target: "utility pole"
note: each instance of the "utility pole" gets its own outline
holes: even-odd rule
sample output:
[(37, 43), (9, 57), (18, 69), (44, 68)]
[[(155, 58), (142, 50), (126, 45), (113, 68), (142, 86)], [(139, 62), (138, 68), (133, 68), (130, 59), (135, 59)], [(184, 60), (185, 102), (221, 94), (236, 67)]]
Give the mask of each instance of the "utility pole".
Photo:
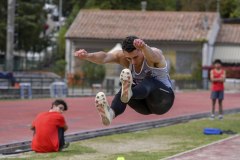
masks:
[(5, 59), (5, 70), (8, 71), (12, 72), (13, 70), (13, 54), (14, 34), (14, 29), (15, 13), (15, 6), (16, 0), (8, 0), (8, 8), (7, 25), (7, 45), (6, 50), (7, 48)]
[(220, 13), (220, 0), (217, 0), (217, 12)]
[(62, 24), (61, 25), (62, 12), (62, 0), (59, 0), (59, 20), (58, 18), (59, 24), (59, 28), (60, 28)]

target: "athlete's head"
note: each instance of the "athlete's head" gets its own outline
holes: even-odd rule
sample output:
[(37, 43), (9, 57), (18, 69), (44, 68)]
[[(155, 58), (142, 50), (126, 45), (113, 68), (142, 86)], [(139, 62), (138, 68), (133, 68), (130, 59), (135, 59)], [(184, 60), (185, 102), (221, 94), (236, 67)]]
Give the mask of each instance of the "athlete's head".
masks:
[(221, 69), (222, 63), (220, 59), (215, 59), (217, 60), (214, 60), (213, 64), (215, 68), (219, 69), (220, 67)]
[(135, 50), (136, 49), (134, 45), (133, 44), (134, 40), (139, 38), (135, 36), (129, 36), (125, 38), (122, 43), (122, 50), (127, 52), (131, 52)]
[(55, 100), (52, 104), (52, 105), (51, 109), (55, 111), (64, 112), (62, 111), (67, 111), (68, 107), (65, 101), (60, 99)]
[(142, 51), (138, 49), (136, 49), (134, 45), (133, 44), (133, 43), (135, 39), (139, 39), (138, 37), (134, 36), (129, 36), (125, 38), (122, 43), (122, 48), (123, 52), (125, 55), (125, 56), (130, 62), (131, 63), (136, 66), (141, 66), (144, 58)]

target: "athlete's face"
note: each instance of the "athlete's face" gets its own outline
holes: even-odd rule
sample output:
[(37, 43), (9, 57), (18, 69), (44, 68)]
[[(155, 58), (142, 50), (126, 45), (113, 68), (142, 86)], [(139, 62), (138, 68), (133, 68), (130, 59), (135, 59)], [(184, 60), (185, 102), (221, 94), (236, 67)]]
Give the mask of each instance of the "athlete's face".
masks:
[(133, 50), (135, 51), (129, 52), (124, 51), (124, 54), (128, 61), (136, 67), (141, 67), (143, 62), (144, 57), (142, 51), (138, 49)]
[(53, 105), (53, 106), (52, 110), (57, 112), (62, 113), (64, 112), (64, 106), (61, 104), (57, 105)]
[(219, 63), (215, 63), (214, 66), (216, 69), (220, 69), (221, 68), (221, 64)]

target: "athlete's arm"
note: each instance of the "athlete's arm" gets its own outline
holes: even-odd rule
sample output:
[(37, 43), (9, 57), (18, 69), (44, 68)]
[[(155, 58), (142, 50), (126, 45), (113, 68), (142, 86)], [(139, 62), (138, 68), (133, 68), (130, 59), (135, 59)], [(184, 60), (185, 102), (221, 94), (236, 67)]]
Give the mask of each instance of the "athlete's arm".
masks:
[(213, 82), (224, 82), (226, 77), (226, 75), (225, 70), (223, 76), (224, 77), (218, 78), (214, 78), (213, 70), (211, 70), (210, 73), (210, 80)]
[(66, 124), (63, 128), (65, 132), (68, 128), (68, 127)]
[(210, 79), (212, 82), (216, 82), (216, 78), (214, 78), (213, 70), (211, 70), (210, 73)]
[(74, 56), (79, 58), (80, 59), (85, 60), (98, 64), (115, 63), (123, 65), (124, 57), (122, 50), (115, 51), (111, 53), (109, 53), (102, 51), (97, 52), (89, 53), (85, 50), (83, 49), (77, 50), (79, 51), (74, 52)]
[(166, 63), (165, 58), (162, 53), (162, 51), (156, 48), (152, 48), (147, 45), (143, 40), (139, 39), (135, 39), (133, 43), (134, 46), (138, 49), (142, 50), (143, 53), (146, 59), (149, 64), (153, 64), (152, 67), (158, 67), (162, 68), (166, 66)]
[(224, 69), (223, 72), (223, 76), (221, 80), (223, 81), (221, 82), (224, 82), (226, 78), (226, 73)]
[(35, 130), (35, 126), (31, 125), (30, 128), (30, 129), (34, 131)]

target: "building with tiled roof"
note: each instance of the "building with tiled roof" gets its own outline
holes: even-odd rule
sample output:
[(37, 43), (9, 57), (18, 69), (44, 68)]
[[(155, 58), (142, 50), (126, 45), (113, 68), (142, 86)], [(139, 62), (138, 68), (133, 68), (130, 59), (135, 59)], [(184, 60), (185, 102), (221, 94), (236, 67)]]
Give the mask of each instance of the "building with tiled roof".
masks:
[[(209, 30), (213, 24), (214, 20), (216, 17), (216, 13), (204, 12), (168, 12), (150, 11), (146, 12), (138, 11), (105, 10), (107, 11), (97, 10), (81, 10), (75, 20), (66, 34), (66, 38), (77, 38), (94, 39), (92, 38), (101, 39), (122, 39), (129, 35), (137, 35), (142, 38), (146, 40), (184, 41), (196, 41), (206, 39)], [(207, 22), (203, 22), (206, 17)]]
[(220, 31), (217, 37), (216, 43), (219, 44), (235, 44), (239, 45), (240, 43), (240, 23), (238, 24), (227, 24), (223, 23), (221, 27)]
[[(66, 34), (66, 58), (67, 62), (66, 73), (74, 73), (78, 67), (76, 67), (80, 62), (71, 55), (76, 48), (81, 48), (86, 49), (88, 52), (101, 51), (99, 50), (108, 51), (114, 47), (117, 43), (121, 43), (122, 39), (130, 35), (135, 35), (144, 40), (150, 46), (156, 47), (162, 50), (171, 68), (174, 68), (177, 73), (190, 74), (195, 70), (199, 63), (205, 65), (211, 65), (211, 58), (207, 55), (212, 55), (213, 48), (220, 26), (220, 18), (217, 13), (209, 12), (174, 12), (152, 11), (140, 11), (106, 10), (81, 10), (70, 27)], [(118, 76), (120, 68), (116, 66), (111, 66), (111, 71), (108, 71), (107, 76)]]
[(233, 65), (240, 64), (240, 22), (239, 24), (235, 24), (223, 23), (221, 26), (221, 28), (217, 37), (216, 43), (214, 49), (213, 56), (213, 60), (216, 59), (220, 59), (225, 63), (227, 63)]

